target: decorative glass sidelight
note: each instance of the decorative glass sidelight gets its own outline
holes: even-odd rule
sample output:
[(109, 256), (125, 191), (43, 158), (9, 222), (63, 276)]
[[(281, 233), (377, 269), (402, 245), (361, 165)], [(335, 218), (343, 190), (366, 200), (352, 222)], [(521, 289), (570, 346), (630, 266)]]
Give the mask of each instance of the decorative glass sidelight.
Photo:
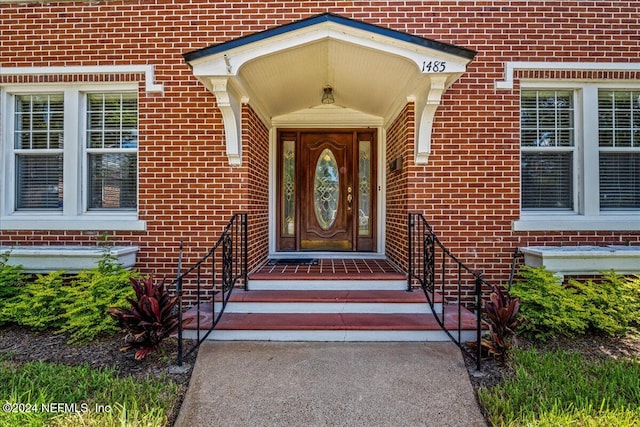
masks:
[(282, 236), (295, 236), (295, 193), (296, 189), (295, 184), (295, 141), (284, 141), (282, 151), (282, 195)]
[(327, 230), (333, 225), (336, 219), (339, 199), (339, 171), (336, 159), (333, 153), (330, 149), (324, 149), (318, 159), (315, 172), (314, 185), (314, 205), (316, 218), (321, 228)]
[(358, 236), (370, 236), (371, 196), (371, 141), (358, 141), (359, 151), (359, 165), (358, 188), (359, 195), (358, 226)]

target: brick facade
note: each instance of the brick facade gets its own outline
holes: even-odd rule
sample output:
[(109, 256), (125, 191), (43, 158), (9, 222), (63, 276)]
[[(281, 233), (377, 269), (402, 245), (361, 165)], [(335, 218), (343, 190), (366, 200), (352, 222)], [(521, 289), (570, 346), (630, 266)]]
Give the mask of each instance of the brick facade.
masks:
[[(243, 106), (243, 166), (230, 166), (226, 156), (223, 120), (214, 95), (193, 77), (181, 54), (325, 12), (328, 12), (478, 51), (466, 72), (444, 95), (434, 120), (430, 158), (425, 166), (413, 164), (415, 109), (411, 102), (387, 129), (387, 162), (402, 154), (405, 168), (399, 173), (387, 172), (386, 254), (399, 265), (405, 264), (406, 211), (423, 211), (444, 243), (462, 260), (494, 281), (506, 280), (513, 248), (529, 244), (640, 244), (640, 231), (586, 231), (514, 232), (512, 224), (520, 216), (519, 80), (523, 78), (568, 79), (637, 79), (637, 73), (570, 73), (535, 71), (516, 71), (514, 90), (495, 90), (495, 82), (503, 79), (506, 61), (531, 61), (629, 63), (639, 58), (640, 15), (636, 1), (452, 1), (355, 2), (337, 1), (268, 2), (235, 0), (207, 2), (173, 0), (0, 4), (0, 70), (13, 67), (153, 64), (156, 82), (165, 85), (162, 93), (147, 92), (141, 82), (139, 90), (139, 217), (147, 223), (145, 231), (92, 231), (0, 230), (0, 244), (94, 244), (106, 234), (110, 242), (140, 245), (139, 270), (171, 277), (175, 272), (179, 240), (185, 240), (186, 263), (196, 259), (213, 243), (233, 212), (249, 211), (252, 265), (267, 257), (268, 241), (257, 239), (268, 233), (269, 130), (248, 106)], [(70, 76), (0, 76), (1, 84), (67, 81), (143, 81), (141, 74), (116, 73), (112, 75)]]
[[(409, 190), (410, 183), (413, 183), (411, 172), (414, 167), (414, 145), (413, 140), (414, 134), (413, 130), (415, 122), (414, 117), (415, 113), (413, 103), (409, 103), (388, 129), (386, 137), (387, 178), (386, 193), (386, 248), (387, 256), (397, 265), (404, 269), (408, 267), (407, 258), (407, 218), (408, 208), (412, 203), (413, 197)], [(389, 163), (398, 158), (402, 159), (403, 167), (398, 171), (390, 171)]]
[(247, 206), (249, 230), (249, 265), (254, 266), (265, 260), (268, 254), (268, 240), (264, 236), (268, 236), (269, 188), (269, 134), (268, 130), (249, 106), (245, 105), (243, 109), (243, 121), (246, 125), (246, 142), (244, 155), (248, 163), (248, 181)]

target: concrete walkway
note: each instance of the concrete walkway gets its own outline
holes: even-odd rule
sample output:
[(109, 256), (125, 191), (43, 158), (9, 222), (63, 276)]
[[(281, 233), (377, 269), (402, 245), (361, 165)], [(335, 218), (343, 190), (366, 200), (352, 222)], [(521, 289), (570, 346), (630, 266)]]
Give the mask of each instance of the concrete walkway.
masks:
[(452, 343), (354, 343), (220, 342), (205, 342), (200, 349), (187, 394), (177, 421), (176, 427), (217, 426), (376, 426), (487, 426), (478, 407), (459, 349)]

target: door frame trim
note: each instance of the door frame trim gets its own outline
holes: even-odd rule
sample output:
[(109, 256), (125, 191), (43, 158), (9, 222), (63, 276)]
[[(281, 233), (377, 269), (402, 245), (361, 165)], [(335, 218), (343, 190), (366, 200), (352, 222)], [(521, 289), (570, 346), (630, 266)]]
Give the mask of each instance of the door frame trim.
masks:
[(376, 252), (348, 252), (351, 258), (381, 258), (385, 256), (386, 218), (386, 133), (382, 126), (360, 126), (356, 123), (335, 126), (330, 124), (306, 126), (299, 123), (272, 127), (269, 131), (269, 209), (268, 216), (269, 230), (268, 234), (269, 242), (269, 258), (285, 257), (290, 258), (302, 257), (306, 258), (310, 257), (337, 258), (344, 257), (345, 252), (322, 251), (276, 251), (276, 234), (278, 225), (277, 210), (278, 199), (277, 195), (278, 173), (277, 169), (278, 149), (277, 138), (278, 130), (289, 129), (303, 129), (316, 130), (333, 129), (338, 130), (360, 128), (364, 129), (368, 127), (376, 130), (377, 140), (377, 187), (376, 207), (377, 211), (376, 232)]

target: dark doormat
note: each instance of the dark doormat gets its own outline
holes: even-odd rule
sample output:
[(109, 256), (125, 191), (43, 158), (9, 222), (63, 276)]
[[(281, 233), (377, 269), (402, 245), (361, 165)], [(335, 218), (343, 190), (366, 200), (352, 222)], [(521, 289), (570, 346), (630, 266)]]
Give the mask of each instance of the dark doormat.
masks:
[(316, 265), (318, 262), (318, 260), (314, 258), (302, 258), (298, 259), (294, 258), (283, 258), (281, 259), (271, 259), (267, 262), (269, 266), (280, 265), (289, 265), (293, 266), (300, 265)]

